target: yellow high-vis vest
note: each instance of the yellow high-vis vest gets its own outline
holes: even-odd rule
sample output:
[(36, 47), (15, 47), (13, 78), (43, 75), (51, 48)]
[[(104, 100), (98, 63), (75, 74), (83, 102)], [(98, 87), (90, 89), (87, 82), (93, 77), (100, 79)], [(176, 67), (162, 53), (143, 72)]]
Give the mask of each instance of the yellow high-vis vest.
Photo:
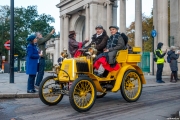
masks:
[[(155, 63), (159, 64), (163, 64), (165, 62), (164, 57), (162, 58), (160, 58), (156, 55), (157, 59), (157, 62)], [(161, 50), (157, 49), (156, 51), (159, 51), (161, 55), (163, 54)], [(156, 52), (154, 53), (156, 54)]]

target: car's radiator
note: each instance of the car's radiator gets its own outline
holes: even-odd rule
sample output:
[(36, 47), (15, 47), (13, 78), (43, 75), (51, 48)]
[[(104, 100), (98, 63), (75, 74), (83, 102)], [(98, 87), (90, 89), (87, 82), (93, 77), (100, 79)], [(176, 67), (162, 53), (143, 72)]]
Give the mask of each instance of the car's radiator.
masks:
[(86, 62), (81, 62), (77, 61), (76, 64), (77, 68), (77, 72), (89, 72), (89, 70), (88, 63)]

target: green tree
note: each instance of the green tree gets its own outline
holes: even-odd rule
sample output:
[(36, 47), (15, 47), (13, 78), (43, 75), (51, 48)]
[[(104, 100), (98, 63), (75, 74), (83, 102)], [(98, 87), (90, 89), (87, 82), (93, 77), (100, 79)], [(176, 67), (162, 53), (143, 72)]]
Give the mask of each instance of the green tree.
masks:
[[(144, 15), (143, 13), (142, 18), (142, 40), (141, 40), (143, 44), (143, 51), (152, 51), (152, 43), (151, 32), (153, 25), (153, 20), (152, 16), (149, 17)], [(132, 24), (127, 28), (127, 35), (129, 39), (129, 44), (132, 46), (134, 46), (135, 34), (135, 22), (130, 23)]]
[[(55, 22), (54, 18), (49, 15), (44, 14), (38, 15), (37, 6), (28, 6), (27, 8), (21, 7), (16, 7), (14, 10), (14, 22), (15, 20), (14, 29), (14, 41), (15, 45), (14, 49), (14, 53), (19, 55), (20, 58), (24, 57), (26, 52), (26, 48), (27, 44), (26, 39), (28, 36), (29, 35), (38, 31), (43, 33), (42, 34), (44, 35), (48, 33), (52, 30), (53, 26), (50, 26), (51, 23)], [(4, 49), (4, 42), (10, 39), (10, 7), (8, 6), (0, 6), (0, 19), (1, 17), (0, 24), (0, 28), (2, 31), (0, 35), (0, 52), (1, 50), (3, 55), (7, 55), (7, 50)]]
[[(147, 51), (152, 52), (152, 41), (151, 32), (153, 28), (153, 10), (151, 13), (151, 16), (144, 16), (146, 15), (142, 14), (142, 39), (143, 47), (143, 51)], [(130, 26), (127, 29), (127, 35), (129, 39), (129, 44), (132, 46), (134, 46), (135, 32), (135, 22), (132, 22)], [(168, 9), (168, 36), (170, 36), (170, 2), (169, 0)]]

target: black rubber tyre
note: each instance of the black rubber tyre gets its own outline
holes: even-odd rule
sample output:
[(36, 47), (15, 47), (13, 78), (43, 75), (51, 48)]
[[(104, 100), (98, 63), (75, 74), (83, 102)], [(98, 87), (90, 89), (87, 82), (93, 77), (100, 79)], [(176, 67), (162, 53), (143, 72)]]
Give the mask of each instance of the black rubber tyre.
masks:
[(127, 70), (124, 75), (123, 78), (121, 85), (121, 93), (124, 99), (128, 102), (134, 102), (138, 100), (141, 94), (142, 90), (142, 81), (141, 77), (137, 71), (133, 70)]
[(70, 86), (69, 96), (69, 100), (71, 105), (76, 111), (81, 112), (85, 112), (91, 109), (95, 102), (96, 98), (96, 91), (94, 82), (88, 77), (80, 77), (78, 78), (73, 82), (71, 88)]
[(97, 92), (96, 98), (102, 98), (108, 93), (105, 93)]
[[(54, 76), (49, 76), (45, 78), (44, 78), (41, 83), (39, 89), (39, 96), (41, 100), (44, 104), (48, 105), (52, 106), (50, 105), (55, 105), (59, 103), (62, 99), (63, 98), (63, 94), (56, 94), (52, 92), (52, 88), (56, 85), (54, 80), (52, 79), (56, 77)], [(45, 95), (48, 97), (48, 96), (51, 97), (58, 97), (53, 101), (51, 101), (46, 98)], [(49, 92), (44, 93), (45, 88), (46, 90), (45, 86), (46, 86), (48, 90), (47, 91)], [(52, 83), (47, 84), (48, 80), (49, 82), (51, 79)], [(62, 87), (62, 86), (58, 84), (57, 87), (60, 86), (58, 87)]]

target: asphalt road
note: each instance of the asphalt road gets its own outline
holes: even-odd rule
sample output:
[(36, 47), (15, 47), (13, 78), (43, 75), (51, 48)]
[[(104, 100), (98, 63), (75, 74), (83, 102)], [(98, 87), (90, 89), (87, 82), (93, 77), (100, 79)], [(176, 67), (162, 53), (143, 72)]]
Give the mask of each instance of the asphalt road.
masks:
[[(174, 113), (179, 113), (180, 107), (180, 84), (174, 84), (174, 85), (151, 87), (142, 88), (144, 89), (140, 98), (137, 102), (131, 103), (126, 102), (121, 96), (120, 92), (114, 93), (109, 93), (103, 98), (97, 99), (93, 107), (90, 111), (83, 113), (79, 113), (74, 110), (71, 106), (69, 102), (68, 96), (65, 96), (59, 104), (55, 106), (47, 106), (42, 103), (39, 98), (27, 99), (0, 99), (0, 120), (38, 120), (171, 120)], [(180, 120), (178, 117), (174, 120)]]

